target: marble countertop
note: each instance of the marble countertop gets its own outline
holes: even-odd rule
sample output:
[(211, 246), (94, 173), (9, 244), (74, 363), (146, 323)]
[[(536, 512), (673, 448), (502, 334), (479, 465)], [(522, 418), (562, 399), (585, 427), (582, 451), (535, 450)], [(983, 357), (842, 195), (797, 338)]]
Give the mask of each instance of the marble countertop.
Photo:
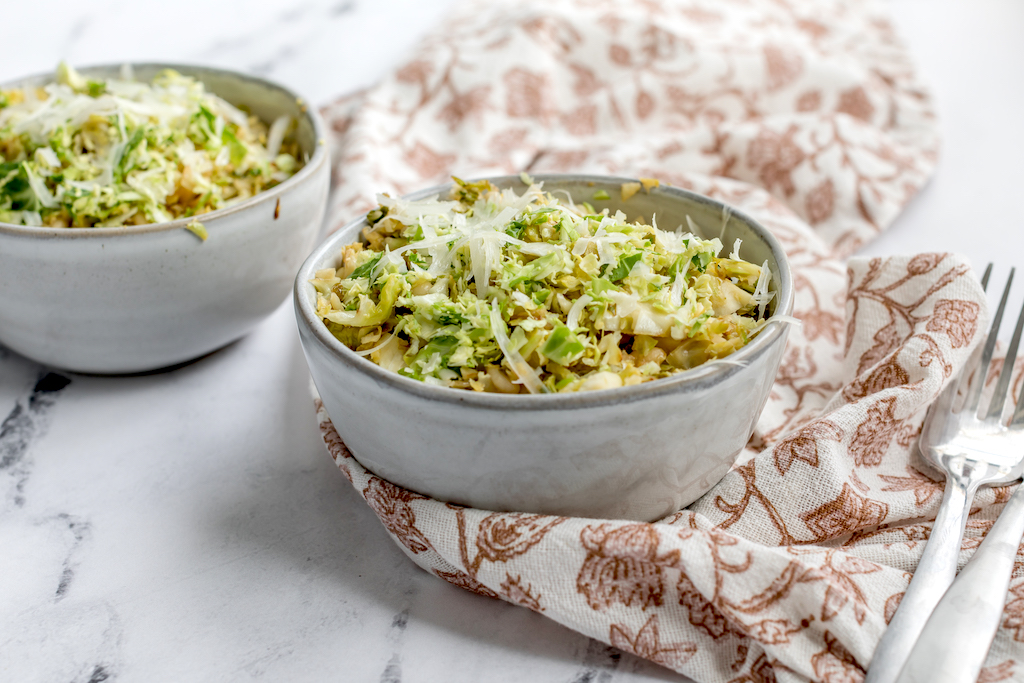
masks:
[[(109, 378), (53, 372), (0, 347), (0, 680), (53, 682), (250, 680), (415, 682), (544, 681), (564, 683), (683, 680), (671, 672), (574, 633), (533, 612), (465, 592), (420, 571), (391, 542), (372, 513), (334, 466), (319, 439), (289, 300), (248, 337), (183, 368), (145, 376)], [(27, 30), (11, 31), (0, 45), (0, 81), (52, 69), (60, 58), (75, 64), (143, 60), (202, 62), (257, 73), (288, 84), (318, 104), (372, 82), (401, 61), (418, 36), (442, 20), (451, 0), (317, 0), (285, 6), (264, 0), (247, 3), (244, 17), (230, 4), (179, 0), (158, 16), (150, 3), (102, 0), (87, 5), (62, 1), (21, 3), (7, 9), (8, 26), (48, 26), (46, 40)], [(952, 250), (967, 254), (977, 266), (993, 260), (999, 277), (1024, 261), (1024, 232), (1018, 209), (1024, 183), (1024, 45), (1019, 39), (1024, 7), (1018, 0), (891, 0), (893, 15), (937, 98), (946, 146), (937, 174), (890, 231), (861, 251), (865, 256)], [(155, 21), (161, 30), (146, 32), (135, 28)]]

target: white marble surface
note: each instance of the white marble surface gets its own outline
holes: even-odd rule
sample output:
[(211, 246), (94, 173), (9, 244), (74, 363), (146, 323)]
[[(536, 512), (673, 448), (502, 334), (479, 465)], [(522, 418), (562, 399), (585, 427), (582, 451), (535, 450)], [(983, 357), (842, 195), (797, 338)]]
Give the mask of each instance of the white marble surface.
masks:
[[(115, 378), (47, 374), (48, 370), (0, 348), (0, 681), (92, 682), (109, 681), (329, 680), (392, 683), (488, 681), (567, 683), (682, 680), (664, 669), (605, 647), (526, 610), (467, 593), (420, 571), (402, 555), (328, 458), (318, 438), (291, 309), (288, 302), (247, 338), (186, 367), (156, 375)], [(418, 36), (442, 20), (452, 0), (343, 0), (282, 5), (262, 0), (243, 4), (180, 0), (157, 12), (153, 3), (100, 0), (89, 5), (62, 0), (5, 6), (8, 30), (0, 44), (0, 81), (52, 68), (62, 58), (77, 64), (130, 60), (203, 62), (256, 73), (287, 83), (316, 103), (372, 82), (400, 60)], [(894, 16), (936, 94), (945, 137), (945, 153), (935, 179), (887, 234), (863, 250), (867, 256), (956, 249), (979, 263), (994, 259), (999, 274), (1024, 261), (1024, 222), (1018, 210), (1024, 184), (1024, 41), (1024, 6), (1017, 0), (892, 0)]]

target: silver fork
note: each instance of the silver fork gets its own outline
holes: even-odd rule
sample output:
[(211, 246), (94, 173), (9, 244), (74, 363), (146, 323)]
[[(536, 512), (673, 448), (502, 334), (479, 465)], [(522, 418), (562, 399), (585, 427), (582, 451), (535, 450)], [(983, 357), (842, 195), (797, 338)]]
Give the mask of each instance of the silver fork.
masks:
[[(968, 563), (942, 597), (927, 621), (898, 678), (898, 683), (973, 683), (977, 680), (1001, 621), (1019, 544), (1024, 533), (1024, 486), (1019, 486)], [(997, 422), (988, 438), (991, 451), (1024, 453), (1024, 388), (1006, 427)], [(1019, 320), (997, 387), (997, 397), (1005, 376), (1007, 384), (1021, 334), (1021, 320)], [(991, 420), (994, 411), (990, 409), (988, 415)]]
[[(1024, 399), (1018, 399), (1018, 407), (1008, 427), (1002, 424), (1001, 418), (1024, 322), (1024, 309), (1019, 317), (999, 379), (984, 414), (979, 415), (979, 404), (1014, 274), (1011, 270), (985, 344), (955, 381), (951, 381), (941, 393), (927, 414), (918, 445), (924, 461), (946, 475), (945, 492), (925, 550), (898, 608), (875, 651), (864, 683), (895, 683), (931, 613), (955, 577), (960, 547), (973, 497), (980, 486), (1010, 483), (1021, 476), (1024, 464)], [(956, 398), (965, 381), (966, 393), (962, 409), (955, 410)], [(981, 280), (986, 289), (992, 267), (990, 263)]]

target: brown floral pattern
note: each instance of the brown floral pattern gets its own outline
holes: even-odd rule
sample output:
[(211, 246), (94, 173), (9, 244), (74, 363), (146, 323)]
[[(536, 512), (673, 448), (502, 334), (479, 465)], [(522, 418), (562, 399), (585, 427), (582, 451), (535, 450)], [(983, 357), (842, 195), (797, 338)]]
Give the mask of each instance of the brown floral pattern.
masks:
[(502, 597), (509, 601), (520, 605), (537, 612), (541, 612), (545, 609), (541, 606), (540, 599), (541, 597), (539, 593), (535, 594), (532, 586), (524, 582), (520, 576), (513, 577), (507, 574), (506, 580), (502, 582), (500, 586)]
[(966, 346), (975, 335), (980, 308), (978, 302), (972, 301), (942, 299), (935, 304), (933, 315), (926, 326), (927, 331), (945, 333), (949, 337), (951, 346), (955, 348)]
[(593, 609), (606, 608), (617, 602), (627, 606), (636, 604), (642, 608), (661, 605), (663, 601), (665, 567), (678, 564), (678, 551), (672, 551), (664, 555), (658, 555), (659, 536), (651, 526), (638, 524), (614, 527), (610, 525), (588, 526), (581, 531), (580, 542), (587, 554), (577, 577), (576, 587)]
[(843, 389), (843, 395), (846, 400), (852, 401), (867, 397), (889, 388), (905, 385), (909, 383), (909, 374), (900, 364), (896, 358), (891, 357), (870, 371), (866, 376), (857, 378)]
[(374, 511), (391, 534), (412, 553), (420, 553), (430, 549), (430, 542), (416, 526), (416, 514), (409, 504), (417, 495), (377, 477), (371, 477), (362, 493), (368, 505)]
[(872, 467), (881, 464), (884, 455), (901, 425), (895, 414), (896, 398), (891, 396), (880, 400), (870, 407), (865, 418), (856, 428), (850, 444), (850, 450), (857, 465)]
[(565, 519), (533, 515), (504, 514), (489, 516), (480, 524), (476, 543), (480, 558), (493, 562), (505, 562), (526, 552), (540, 541), (551, 529)]
[(433, 569), (435, 575), (456, 586), (485, 597), (494, 598), (500, 598), (499, 594), (477, 581), (469, 574), (459, 571), (446, 571), (438, 569)]
[(832, 179), (826, 179), (817, 186), (809, 191), (805, 200), (805, 214), (809, 223), (815, 225), (825, 222), (833, 215), (835, 200), (834, 185)]
[[(772, 663), (764, 653), (760, 653), (750, 667), (749, 671), (735, 678), (729, 680), (729, 683), (776, 683), (777, 678)], [(746, 646), (742, 646), (744, 657), (747, 649)]]
[(547, 119), (553, 114), (549, 95), (546, 91), (550, 90), (549, 80), (547, 76), (529, 71), (521, 68), (514, 68), (505, 75), (504, 80), (507, 91), (506, 100), (506, 114), (511, 118), (524, 118)]
[(1003, 628), (1011, 630), (1013, 639), (1018, 642), (1024, 642), (1024, 583), (1019, 583), (1015, 586), (1012, 586), (1009, 593), (1010, 597), (1005, 609), (1005, 616), (1003, 624)]
[[(338, 465), (413, 561), (458, 587), (526, 607), (593, 637), (706, 682), (860, 681), (878, 635), (897, 605), (941, 499), (941, 483), (918, 469), (912, 451), (927, 405), (969, 357), (985, 324), (984, 296), (963, 260), (947, 254), (843, 260), (889, 225), (934, 169), (938, 145), (932, 105), (886, 18), (886, 8), (873, 0), (600, 0), (468, 0), (388, 79), (325, 107), (333, 159), (331, 219), (338, 226), (372, 205), (376, 192), (406, 193), (442, 181), (450, 174), (588, 172), (650, 177), (720, 199), (759, 219), (781, 242), (792, 264), (795, 326), (769, 400), (737, 467), (699, 501), (659, 522), (601, 521), (475, 510), (416, 496), (376, 477), (353, 458), (318, 404), (324, 442)], [(1024, 653), (1024, 563), (1020, 564), (984, 680), (1013, 678)], [(970, 554), (1008, 490), (981, 491), (963, 554)]]
[(866, 594), (854, 578), (857, 575), (871, 574), (880, 571), (880, 566), (854, 556), (838, 556), (830, 553), (821, 570), (828, 584), (821, 613), (821, 622), (828, 622), (837, 616), (847, 605), (851, 606), (854, 618), (861, 625), (866, 618), (869, 610)]
[(840, 442), (842, 438), (842, 431), (837, 425), (826, 419), (814, 423), (798, 430), (777, 443), (774, 449), (774, 458), (776, 467), (780, 475), (785, 475), (796, 460), (803, 461), (808, 465), (815, 468), (819, 466), (819, 445), (827, 441)]
[(886, 600), (883, 614), (884, 614), (885, 623), (889, 624), (894, 616), (901, 602), (905, 592), (901, 592), (891, 596)]
[(733, 630), (728, 619), (698, 591), (685, 573), (681, 573), (677, 588), (679, 596), (679, 604), (687, 608), (689, 624), (698, 627), (714, 639), (719, 639), (730, 635), (743, 636), (742, 630)]
[(747, 153), (748, 163), (756, 169), (762, 186), (771, 191), (778, 187), (787, 197), (792, 195), (797, 191), (790, 174), (806, 159), (805, 151), (793, 140), (798, 130), (795, 125), (780, 133), (764, 128), (750, 144)]
[(609, 642), (620, 649), (669, 667), (676, 668), (686, 663), (697, 651), (697, 646), (692, 643), (662, 643), (660, 636), (657, 615), (652, 615), (638, 632), (634, 634), (626, 624), (614, 624), (610, 627)]
[(812, 656), (811, 661), (816, 678), (824, 683), (859, 683), (863, 680), (864, 668), (858, 664), (856, 660), (845, 648), (836, 636), (826, 630), (825, 637), (826, 649)]
[(849, 484), (844, 483), (839, 496), (800, 516), (814, 535), (814, 541), (820, 541), (841, 537), (847, 533), (881, 524), (887, 514), (887, 506), (883, 503), (858, 495)]
[(908, 491), (913, 492), (915, 505), (920, 507), (926, 505), (936, 497), (941, 497), (943, 486), (941, 480), (933, 478), (922, 472), (907, 465), (906, 471), (909, 476), (879, 475), (879, 479), (888, 485), (880, 490), (887, 492)]
[(989, 667), (984, 667), (979, 673), (977, 683), (995, 683), (1002, 681), (1013, 679), (1016, 666), (1016, 662), (1011, 659)]
[(872, 104), (868, 95), (863, 87), (858, 86), (849, 90), (845, 91), (840, 94), (838, 106), (836, 108), (837, 112), (841, 112), (865, 121), (869, 121), (875, 112), (875, 108)]

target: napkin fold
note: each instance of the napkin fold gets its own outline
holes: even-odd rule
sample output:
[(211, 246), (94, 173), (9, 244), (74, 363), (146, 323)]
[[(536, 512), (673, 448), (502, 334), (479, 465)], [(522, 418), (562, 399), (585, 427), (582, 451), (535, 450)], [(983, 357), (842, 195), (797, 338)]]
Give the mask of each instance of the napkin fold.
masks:
[[(328, 451), (398, 544), (418, 566), (465, 589), (524, 606), (590, 636), (705, 682), (858, 681), (909, 580), (941, 500), (942, 484), (912, 453), (928, 404), (964, 364), (985, 329), (985, 297), (964, 259), (948, 254), (842, 261), (888, 225), (933, 171), (939, 145), (932, 106), (879, 2), (847, 0), (478, 0), (466, 2), (421, 44), (410, 61), (376, 86), (325, 106), (335, 167), (331, 214), (339, 226), (374, 205), (375, 192), (406, 193), (460, 175), (574, 171), (657, 178), (733, 204), (769, 227), (788, 252), (795, 278), (795, 328), (767, 406), (735, 469), (694, 505), (652, 524), (483, 511), (450, 505), (395, 486), (367, 471), (352, 457), (318, 401), (320, 425)], [(1024, 654), (1024, 582), (1016, 578), (1005, 622), (989, 655), (985, 681), (1011, 678)], [(1007, 489), (986, 489), (977, 498), (963, 549), (969, 554), (1008, 497)]]

